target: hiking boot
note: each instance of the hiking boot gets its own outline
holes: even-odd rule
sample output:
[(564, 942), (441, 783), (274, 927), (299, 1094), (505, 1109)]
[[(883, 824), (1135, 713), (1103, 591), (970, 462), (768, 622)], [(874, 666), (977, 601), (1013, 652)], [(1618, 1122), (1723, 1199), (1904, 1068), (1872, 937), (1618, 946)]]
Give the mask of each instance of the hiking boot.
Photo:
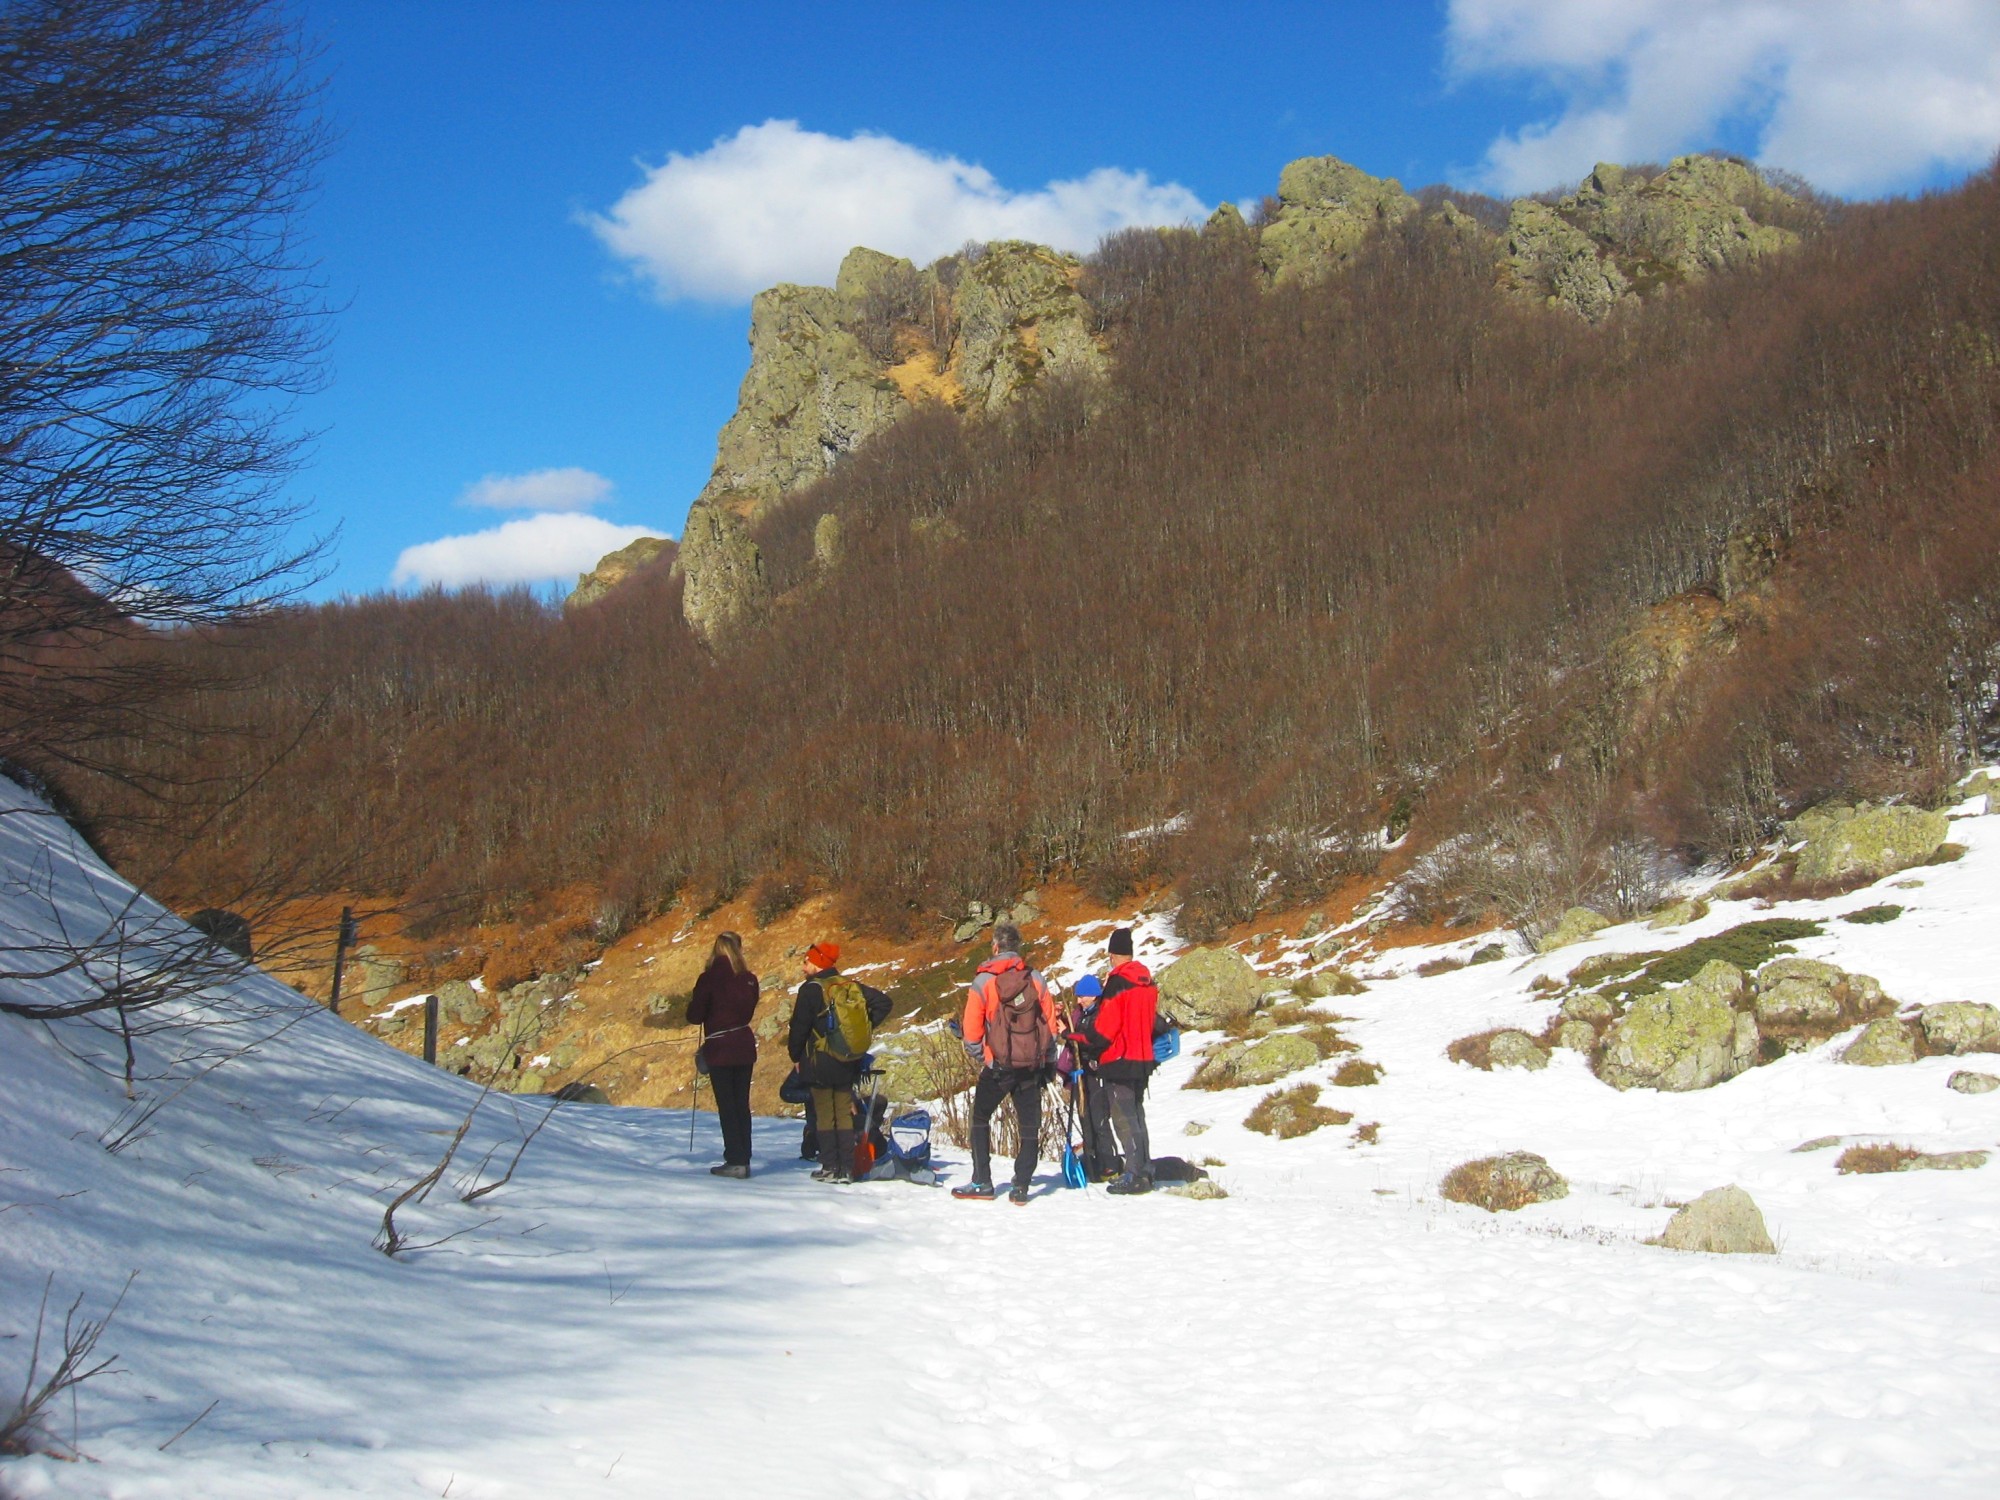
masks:
[(1012, 1187), (1008, 1196), (1009, 1202), (1017, 1206), (1026, 1204), (1029, 1200), (1030, 1190), (1027, 1185), (1017, 1184)]
[(1149, 1193), (1154, 1185), (1149, 1177), (1136, 1177), (1127, 1175), (1121, 1177), (1107, 1188), (1107, 1193), (1114, 1195), (1137, 1195)]
[(991, 1201), (996, 1197), (992, 1184), (973, 1182), (952, 1189), (952, 1198), (965, 1200)]
[(736, 1179), (747, 1179), (750, 1175), (750, 1170), (747, 1164), (723, 1164), (710, 1169), (711, 1174), (720, 1177)]
[(829, 1181), (834, 1179), (835, 1174), (832, 1168), (826, 1166), (822, 1166), (810, 1173), (811, 1181)]

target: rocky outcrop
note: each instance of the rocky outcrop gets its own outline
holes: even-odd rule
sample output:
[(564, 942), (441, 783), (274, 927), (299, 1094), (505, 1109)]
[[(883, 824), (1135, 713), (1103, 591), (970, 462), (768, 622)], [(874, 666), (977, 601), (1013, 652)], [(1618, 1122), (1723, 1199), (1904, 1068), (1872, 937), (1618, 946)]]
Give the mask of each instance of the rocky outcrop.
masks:
[(823, 570), (830, 570), (838, 566), (843, 556), (843, 537), (842, 526), (838, 515), (829, 512), (820, 516), (815, 525), (813, 540), (814, 561), (816, 566)]
[(1905, 806), (1879, 807), (1863, 804), (1854, 807), (1828, 805), (1813, 809), (1786, 825), (1787, 834), (1806, 845), (1799, 853), (1795, 869), (1797, 880), (1834, 883), (1878, 878), (1928, 860), (1946, 840), (1950, 827), (1946, 814)]
[(1079, 259), (1027, 242), (1009, 241), (987, 245), (961, 274), (956, 298), (957, 344), (954, 366), (967, 409), (992, 412), (1004, 407), (1042, 376), (1099, 376), (1106, 370), (1108, 358), (1090, 330), (1091, 310), (1076, 285), (1083, 265)]
[(1470, 1204), (1492, 1212), (1515, 1211), (1534, 1203), (1560, 1199), (1568, 1195), (1568, 1184), (1543, 1157), (1533, 1153), (1518, 1151), (1499, 1156), (1468, 1161), (1452, 1169), (1441, 1182), (1440, 1193), (1446, 1200)]
[(770, 593), (760, 550), (742, 520), (726, 507), (704, 500), (690, 508), (675, 567), (684, 575), (683, 614), (688, 626), (708, 647), (717, 647), (732, 633), (761, 617), (769, 605)]
[(1337, 158), (1328, 156), (1294, 160), (1282, 170), (1279, 181), (1277, 214), (1261, 230), (1258, 255), (1263, 270), (1274, 284), (1307, 283), (1321, 279), (1344, 266), (1371, 234), (1416, 212), (1419, 206), (1395, 179), (1376, 178)]
[(713, 474), (699, 499), (755, 515), (785, 494), (825, 476), (838, 458), (895, 421), (909, 405), (887, 371), (889, 361), (877, 358), (857, 334), (871, 291), (892, 275), (916, 275), (909, 263), (858, 247), (845, 258), (835, 288), (782, 284), (757, 295), (752, 302), (750, 335), (751, 363), (739, 391), (737, 408), (720, 433)]
[(1664, 1232), (1661, 1243), (1671, 1249), (1696, 1252), (1773, 1254), (1777, 1253), (1760, 1212), (1749, 1193), (1734, 1185), (1711, 1190), (1677, 1210)]
[(577, 585), (564, 602), (565, 612), (595, 603), (663, 553), (670, 553), (676, 544), (670, 538), (642, 537), (624, 547), (606, 555), (588, 572), (579, 575)]
[(1621, 1090), (1643, 1087), (1669, 1091), (1688, 1091), (1711, 1087), (1748, 1069), (1757, 1061), (1759, 1037), (1755, 1017), (1735, 1011), (1721, 982), (1703, 983), (1708, 968), (1687, 984), (1640, 998), (1608, 1032), (1597, 1070), (1600, 1078)]
[(1189, 1030), (1213, 1030), (1254, 1012), (1265, 988), (1265, 982), (1243, 956), (1231, 949), (1195, 949), (1169, 965), (1157, 977), (1161, 1011), (1177, 1025)]
[(1503, 282), (1523, 294), (1537, 296), (1551, 306), (1562, 307), (1593, 323), (1602, 320), (1618, 304), (1633, 295), (1630, 282), (1606, 248), (1547, 204), (1525, 199), (1513, 203), (1504, 243)]
[(1650, 179), (1611, 164), (1600, 164), (1577, 190), (1553, 204), (1525, 199), (1512, 204), (1501, 267), (1503, 285), (1594, 322), (1656, 287), (1679, 283), (1788, 249), (1799, 240), (1796, 231), (1760, 219), (1775, 213), (1796, 215), (1799, 205), (1743, 162), (1704, 156), (1684, 156)]

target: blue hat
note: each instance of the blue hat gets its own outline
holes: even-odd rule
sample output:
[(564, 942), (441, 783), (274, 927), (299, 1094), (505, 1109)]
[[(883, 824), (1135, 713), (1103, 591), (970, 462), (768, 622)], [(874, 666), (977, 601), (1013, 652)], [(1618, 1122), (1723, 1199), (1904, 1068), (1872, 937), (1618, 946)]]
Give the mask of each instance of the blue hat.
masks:
[(1075, 983), (1074, 992), (1081, 998), (1100, 998), (1103, 993), (1103, 987), (1099, 979), (1094, 975), (1086, 974)]

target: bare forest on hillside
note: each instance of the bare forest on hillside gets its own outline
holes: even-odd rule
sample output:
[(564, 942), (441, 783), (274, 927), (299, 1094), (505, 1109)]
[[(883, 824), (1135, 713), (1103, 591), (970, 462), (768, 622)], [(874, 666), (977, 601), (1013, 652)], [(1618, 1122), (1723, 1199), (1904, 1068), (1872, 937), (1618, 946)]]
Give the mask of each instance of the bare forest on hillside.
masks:
[[(834, 889), (854, 922), (893, 933), (1057, 877), (1110, 897), (1149, 881), (1177, 882), (1194, 926), (1230, 924), (1379, 864), (1385, 832), (1431, 854), (1429, 896), (1443, 912), (1496, 903), (1515, 917), (1633, 877), (1634, 861), (1734, 854), (1789, 810), (1832, 794), (1935, 796), (1987, 732), (2000, 639), (2000, 185), (1990, 173), (1947, 196), (1845, 209), (1793, 255), (1662, 293), (1597, 327), (1499, 295), (1490, 248), (1428, 214), (1380, 235), (1350, 269), (1315, 287), (1266, 290), (1247, 234), (1127, 232), (1090, 264), (1116, 362), (1106, 384), (1047, 382), (997, 420), (922, 409), (758, 524), (779, 604), (769, 622), (712, 659), (681, 625), (677, 578), (657, 571), (566, 617), (524, 595), (472, 592), (291, 608), (250, 626), (107, 647), (200, 666), (205, 687), (173, 715), (192, 732), (125, 741), (119, 762), (152, 778), (240, 791), (172, 881), (189, 902), (306, 849), (343, 883), (436, 911), (493, 917), (561, 900), (613, 930), (676, 899)], [(75, 772), (64, 786), (129, 858), (161, 834), (119, 824), (120, 780)], [(814, 563), (813, 526), (829, 510), (843, 520), (838, 567)]]

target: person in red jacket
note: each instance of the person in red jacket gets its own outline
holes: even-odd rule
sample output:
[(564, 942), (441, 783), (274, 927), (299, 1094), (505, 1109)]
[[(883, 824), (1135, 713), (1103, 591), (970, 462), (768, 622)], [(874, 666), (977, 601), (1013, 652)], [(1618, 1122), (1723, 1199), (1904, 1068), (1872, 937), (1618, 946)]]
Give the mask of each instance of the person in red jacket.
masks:
[(1134, 958), (1132, 931), (1120, 927), (1109, 938), (1108, 951), (1114, 966), (1104, 982), (1103, 996), (1094, 1013), (1084, 1020), (1077, 1039), (1104, 1095), (1123, 1159), (1124, 1172), (1108, 1190), (1112, 1194), (1144, 1194), (1152, 1189), (1150, 1142), (1144, 1114), (1144, 1088), (1155, 1066), (1153, 1046), (1158, 994), (1149, 970)]
[(707, 1067), (723, 1139), (724, 1163), (711, 1169), (713, 1175), (741, 1179), (750, 1176), (751, 1132), (750, 1087), (758, 1049), (752, 1023), (759, 995), (758, 977), (747, 969), (739, 935), (727, 931), (716, 938), (708, 967), (697, 979), (687, 1013), (689, 1022), (705, 1028), (699, 1056)]
[(954, 1198), (990, 1200), (995, 1196), (991, 1178), (990, 1121), (1003, 1098), (1012, 1101), (1018, 1140), (1009, 1199), (1014, 1204), (1026, 1204), (1038, 1155), (1043, 1089), (1052, 1075), (1056, 1027), (1055, 1003), (1046, 983), (1020, 956), (1021, 939), (1017, 927), (1002, 922), (993, 928), (993, 958), (981, 965), (969, 990), (960, 1028), (967, 1051), (983, 1065), (974, 1091), (970, 1137), (973, 1158), (972, 1181), (953, 1190)]

